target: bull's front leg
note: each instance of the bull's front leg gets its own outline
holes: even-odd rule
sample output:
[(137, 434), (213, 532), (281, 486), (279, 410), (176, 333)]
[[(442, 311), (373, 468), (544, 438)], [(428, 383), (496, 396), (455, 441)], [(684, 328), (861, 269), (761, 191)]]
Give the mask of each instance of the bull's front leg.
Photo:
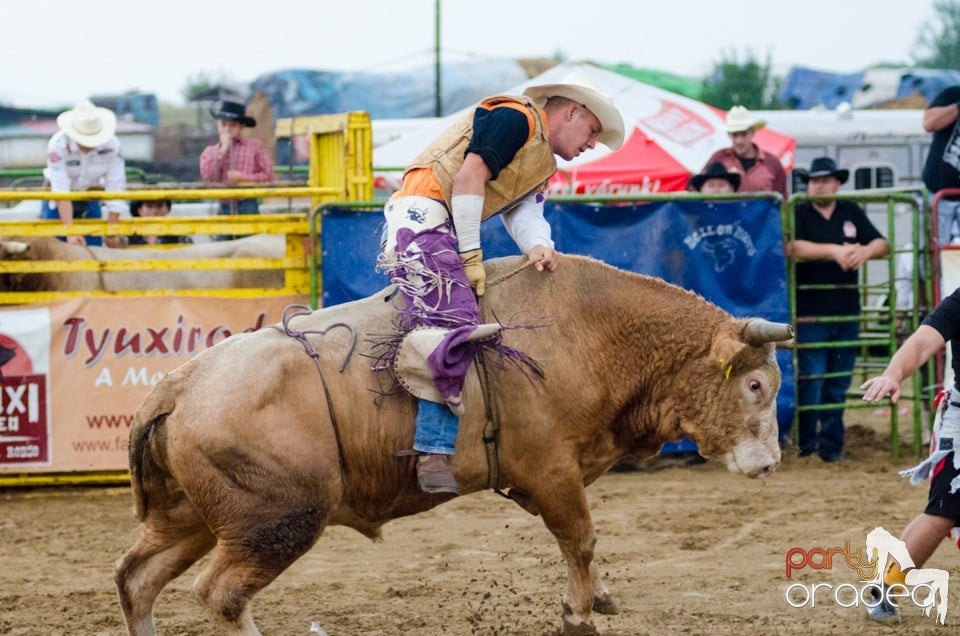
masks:
[(600, 578), (599, 571), (593, 561), (596, 537), (581, 480), (571, 481), (567, 487), (559, 487), (556, 481), (551, 481), (553, 487), (550, 493), (542, 493), (534, 498), (546, 526), (555, 537), (568, 567), (568, 589), (563, 601), (563, 632), (565, 636), (594, 635), (598, 633), (590, 619), (592, 608), (601, 613), (617, 613), (617, 607)]

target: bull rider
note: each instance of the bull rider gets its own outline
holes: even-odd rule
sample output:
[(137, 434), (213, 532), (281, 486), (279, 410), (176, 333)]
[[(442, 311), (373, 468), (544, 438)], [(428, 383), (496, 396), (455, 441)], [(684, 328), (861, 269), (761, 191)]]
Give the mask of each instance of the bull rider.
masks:
[(476, 352), (477, 339), (498, 340), (499, 325), (480, 325), (481, 313), (478, 303), (486, 284), (480, 239), (480, 223), (499, 214), (512, 239), (541, 273), (555, 270), (559, 261), (543, 211), (547, 182), (557, 169), (556, 155), (569, 161), (600, 143), (615, 151), (623, 144), (624, 123), (612, 99), (576, 71), (557, 84), (530, 86), (519, 96), (499, 95), (481, 100), (474, 110), (445, 131), (405, 169), (401, 187), (385, 205), (386, 227), (377, 269), (387, 272), (401, 296), (396, 327), (404, 345), (420, 351), (425, 382), (406, 381), (396, 351), (388, 363), (400, 385), (418, 397), (414, 446), (419, 486), (426, 493), (460, 494), (449, 465), (449, 456), (454, 454), (460, 415), (464, 412), (462, 393), (465, 377)]

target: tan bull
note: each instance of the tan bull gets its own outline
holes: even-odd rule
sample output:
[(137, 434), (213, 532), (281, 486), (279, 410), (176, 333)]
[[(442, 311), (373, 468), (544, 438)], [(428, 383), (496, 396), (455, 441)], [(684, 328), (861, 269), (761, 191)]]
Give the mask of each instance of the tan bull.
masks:
[[(0, 291), (99, 291), (260, 288), (283, 288), (285, 273), (281, 270), (192, 270), (187, 263), (183, 269), (128, 271), (13, 273), (0, 273), (0, 287)], [(122, 260), (244, 258), (283, 258), (285, 249), (285, 237), (281, 235), (260, 234), (229, 241), (221, 241), (192, 245), (171, 249), (120, 249), (72, 245), (49, 237), (25, 237), (0, 239), (0, 272), (3, 261), (94, 260), (105, 262)]]
[[(418, 489), (413, 457), (393, 455), (412, 446), (415, 401), (404, 392), (374, 400), (384, 382), (371, 371), (371, 337), (390, 333), (393, 311), (387, 291), (370, 298), (323, 310), (289, 322), (292, 329), (306, 332), (319, 354), (317, 366), (298, 341), (273, 328), (231, 337), (168, 375), (158, 384), (137, 413), (130, 437), (130, 465), (136, 517), (144, 523), (137, 543), (116, 563), (115, 578), (128, 631), (135, 636), (154, 635), (152, 608), (162, 588), (212, 549), (212, 555), (193, 588), (224, 634), (258, 635), (249, 600), (312, 547), (327, 525), (347, 525), (374, 539), (388, 520), (430, 509), (447, 499)], [(772, 342), (790, 338), (790, 326), (736, 319), (698, 296), (657, 279), (621, 271), (589, 258), (567, 256), (554, 274), (538, 273), (515, 258), (487, 262), (489, 287), (480, 304), (487, 318), (542, 326), (507, 330), (503, 340), (538, 360), (546, 379), (530, 378), (515, 367), (485, 364), (492, 404), (500, 422), (497, 466), (504, 486), (529, 511), (539, 514), (557, 541), (568, 566), (569, 586), (563, 602), (564, 631), (569, 634), (595, 634), (590, 612), (616, 613), (617, 609), (592, 560), (596, 539), (584, 489), (624, 455), (653, 456), (664, 441), (692, 437), (705, 455), (724, 456), (731, 471), (764, 477), (780, 463), (774, 401), (781, 381)], [(471, 372), (452, 468), (463, 494), (487, 489), (489, 469), (482, 433), (486, 419), (482, 385)]]

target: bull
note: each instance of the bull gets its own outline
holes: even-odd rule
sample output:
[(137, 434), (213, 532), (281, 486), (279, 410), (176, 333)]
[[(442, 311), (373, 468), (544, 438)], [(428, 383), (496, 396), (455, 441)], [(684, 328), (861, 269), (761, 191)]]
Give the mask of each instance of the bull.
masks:
[[(407, 392), (386, 392), (372, 369), (378, 335), (391, 332), (394, 310), (389, 289), (374, 296), (291, 319), (287, 324), (231, 337), (178, 368), (157, 384), (136, 414), (130, 434), (129, 457), (136, 518), (143, 523), (138, 540), (115, 564), (115, 584), (130, 635), (154, 635), (152, 607), (163, 587), (211, 550), (212, 555), (193, 588), (224, 634), (258, 635), (249, 600), (313, 546), (328, 525), (345, 525), (377, 540), (386, 521), (430, 509), (448, 499), (419, 491), (413, 457), (396, 453), (412, 447), (416, 402)], [(544, 373), (542, 380), (511, 365), (475, 364), (464, 391), (465, 407), (451, 464), (462, 494), (490, 488), (490, 474), (525, 509), (540, 516), (555, 538), (568, 567), (568, 586), (561, 616), (566, 634), (596, 634), (590, 612), (615, 613), (619, 611), (593, 560), (596, 538), (584, 489), (624, 455), (653, 456), (664, 442), (689, 436), (705, 456), (723, 456), (730, 470), (752, 477), (767, 477), (780, 462), (774, 402), (781, 382), (773, 343), (791, 337), (790, 325), (735, 318), (697, 295), (658, 279), (619, 270), (587, 257), (567, 256), (556, 273), (539, 274), (515, 257), (486, 262), (489, 285), (480, 305), (487, 319), (540, 326), (505, 330), (502, 341), (536, 359)], [(489, 411), (500, 424), (494, 454), (483, 439)], [(298, 342), (289, 333), (312, 334)]]
[[(124, 271), (47, 272), (29, 273), (10, 272), (0, 273), (0, 291), (15, 292), (54, 291), (101, 291), (258, 288), (283, 288), (285, 273), (281, 270), (192, 270), (187, 263), (182, 269), (151, 269)], [(7, 238), (0, 240), (0, 272), (4, 261), (61, 261), (94, 260), (101, 262), (125, 260), (160, 260), (234, 258), (283, 258), (285, 249), (285, 238), (281, 235), (260, 234), (229, 241), (221, 241), (191, 245), (173, 249), (115, 249), (106, 247), (73, 245), (48, 237)]]

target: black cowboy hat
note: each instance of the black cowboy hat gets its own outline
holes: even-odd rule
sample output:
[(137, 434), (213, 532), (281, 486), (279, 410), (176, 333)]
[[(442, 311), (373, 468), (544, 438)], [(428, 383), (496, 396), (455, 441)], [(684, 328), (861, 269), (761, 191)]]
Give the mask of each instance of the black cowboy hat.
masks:
[(810, 178), (833, 176), (837, 178), (841, 184), (845, 183), (849, 177), (849, 170), (843, 169), (838, 169), (834, 160), (829, 157), (818, 157), (812, 160), (809, 171), (798, 171), (798, 177), (804, 184), (808, 183)]
[(730, 184), (735, 192), (739, 189), (741, 178), (740, 174), (733, 172), (729, 172), (723, 164), (719, 162), (711, 162), (702, 174), (693, 175), (690, 179), (690, 183), (695, 190), (700, 191), (704, 184), (707, 180), (717, 178), (727, 180)]
[(239, 122), (246, 127), (254, 127), (256, 123), (255, 119), (246, 115), (245, 106), (239, 103), (230, 101), (222, 101), (218, 112), (210, 111), (215, 119), (229, 121), (235, 121)]
[[(135, 217), (140, 217), (140, 210), (144, 203), (144, 200), (135, 200), (130, 202), (129, 210), (131, 215)], [(158, 200), (152, 200), (160, 203), (166, 203), (168, 207), (172, 209), (172, 199), (160, 199)]]

